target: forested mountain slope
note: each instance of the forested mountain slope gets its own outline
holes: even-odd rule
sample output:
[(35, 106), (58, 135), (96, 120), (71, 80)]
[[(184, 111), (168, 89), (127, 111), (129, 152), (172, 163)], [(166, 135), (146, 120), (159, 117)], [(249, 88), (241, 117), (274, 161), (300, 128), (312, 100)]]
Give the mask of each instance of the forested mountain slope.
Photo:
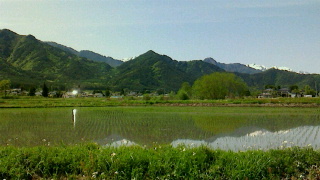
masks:
[[(34, 36), (30, 35), (25, 36), (17, 34), (9, 30), (4, 29), (0, 31), (0, 59), (1, 63), (5, 68), (7, 70), (1, 70), (1, 74), (6, 77), (15, 79), (13, 83), (19, 83), (24, 84), (28, 81), (40, 84), (45, 81), (49, 81), (54, 84), (77, 83), (81, 81), (90, 86), (91, 82), (98, 82), (103, 84), (106, 79), (108, 79), (108, 72), (113, 68), (106, 63), (92, 61), (85, 58), (81, 58), (73, 54), (51, 46), (36, 39)], [(20, 81), (15, 78), (20, 75), (25, 77), (23, 81)], [(35, 77), (30, 76), (32, 73)]]
[(205, 74), (209, 74), (213, 72), (224, 71), (218, 67), (201, 61), (195, 61), (181, 62), (174, 60), (167, 56), (158, 54), (151, 50), (134, 59), (124, 63), (118, 67), (115, 75), (112, 80), (112, 84), (115, 89), (127, 88), (132, 90), (136, 90), (140, 91), (146, 89), (152, 90), (163, 89), (167, 91), (174, 90), (178, 90), (183, 82), (193, 83), (194, 80)]

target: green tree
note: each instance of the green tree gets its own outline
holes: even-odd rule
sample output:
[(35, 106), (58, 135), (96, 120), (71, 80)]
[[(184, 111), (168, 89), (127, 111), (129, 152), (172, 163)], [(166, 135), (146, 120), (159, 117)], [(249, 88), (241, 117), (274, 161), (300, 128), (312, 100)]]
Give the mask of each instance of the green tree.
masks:
[(1, 80), (0, 83), (0, 90), (4, 91), (4, 94), (5, 98), (7, 94), (7, 90), (10, 89), (11, 83), (11, 81), (9, 80)]
[(185, 91), (181, 91), (179, 90), (177, 94), (178, 98), (181, 100), (186, 100), (190, 99), (190, 98)]
[(105, 92), (105, 96), (108, 97), (110, 97), (111, 93), (109, 88), (107, 87)]
[(243, 80), (231, 73), (221, 73), (217, 72), (209, 75), (205, 75), (196, 80), (192, 88), (194, 96), (200, 99), (223, 99), (227, 97), (225, 96), (232, 97), (239, 96), (243, 96), (246, 90), (248, 90), (248, 89), (247, 85), (243, 82)]
[(121, 89), (120, 94), (121, 95), (125, 96), (126, 94), (125, 89)]
[(57, 90), (55, 97), (57, 98), (61, 98), (63, 94), (60, 90), (58, 92)]
[(277, 90), (281, 89), (281, 86), (270, 85), (269, 83), (269, 85), (265, 85), (265, 89), (270, 89)]
[(296, 85), (292, 85), (289, 87), (290, 91), (291, 92), (295, 90), (299, 90), (299, 87)]
[(177, 95), (180, 100), (187, 100), (191, 98), (192, 96), (192, 88), (188, 82), (183, 82), (185, 83), (182, 83), (181, 87), (178, 92)]
[(36, 90), (35, 86), (34, 88), (33, 86), (31, 89), (30, 87), (29, 96), (35, 96)]
[(304, 94), (306, 95), (310, 95), (315, 96), (316, 95), (316, 91), (313, 89), (308, 85), (307, 84), (304, 88)]
[(49, 90), (45, 83), (43, 84), (42, 93), (43, 98), (44, 97), (48, 97), (49, 91)]

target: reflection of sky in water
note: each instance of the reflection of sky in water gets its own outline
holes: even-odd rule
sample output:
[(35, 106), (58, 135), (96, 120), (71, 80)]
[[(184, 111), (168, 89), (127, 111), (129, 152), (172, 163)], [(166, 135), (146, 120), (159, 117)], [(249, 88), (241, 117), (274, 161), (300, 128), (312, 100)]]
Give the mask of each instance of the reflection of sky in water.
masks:
[(230, 150), (237, 151), (241, 150), (260, 149), (266, 150), (267, 149), (272, 149), (283, 148), (287, 147), (298, 146), (302, 147), (311, 146), (317, 149), (320, 145), (320, 126), (305, 126), (283, 131), (272, 132), (262, 129), (250, 132), (246, 134), (239, 137), (231, 136), (225, 135), (227, 136), (213, 137), (206, 141), (182, 139), (176, 140), (171, 143), (174, 147), (180, 144), (184, 144), (188, 146), (195, 146), (205, 145), (214, 149)]

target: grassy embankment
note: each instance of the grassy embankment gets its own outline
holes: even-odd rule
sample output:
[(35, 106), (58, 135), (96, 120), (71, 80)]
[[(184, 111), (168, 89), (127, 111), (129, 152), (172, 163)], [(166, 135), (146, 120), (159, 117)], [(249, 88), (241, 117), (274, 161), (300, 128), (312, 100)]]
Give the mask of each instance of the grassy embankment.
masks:
[(167, 100), (161, 97), (156, 97), (149, 100), (138, 99), (130, 98), (118, 99), (96, 98), (54, 98), (32, 97), (16, 97), (5, 99), (0, 99), (0, 108), (23, 108), (46, 107), (93, 107), (116, 106), (135, 106), (152, 105), (175, 106), (307, 106), (311, 107), (316, 106), (320, 106), (320, 98), (284, 98), (264, 99), (252, 98), (236, 99), (214, 100)]
[(211, 150), (205, 147), (191, 148), (181, 146), (176, 148), (169, 146), (162, 146), (156, 145), (151, 148), (145, 148), (137, 146), (116, 148), (110, 147), (105, 148), (92, 144), (85, 145), (50, 147), (37, 147), (27, 148), (5, 147), (0, 147), (0, 179), (31, 179), (48, 178), (61, 179), (61, 178), (80, 179), (186, 179), (190, 178), (195, 179), (290, 179), (300, 178), (315, 179), (320, 178), (320, 152), (309, 148), (295, 148), (279, 150), (257, 151), (236, 152), (216, 150)]

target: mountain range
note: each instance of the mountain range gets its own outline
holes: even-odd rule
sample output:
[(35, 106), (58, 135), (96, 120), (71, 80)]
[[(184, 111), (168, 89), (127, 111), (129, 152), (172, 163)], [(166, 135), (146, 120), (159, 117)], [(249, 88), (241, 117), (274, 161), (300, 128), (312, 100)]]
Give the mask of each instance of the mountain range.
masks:
[(117, 91), (124, 89), (137, 91), (152, 90), (177, 91), (183, 82), (188, 82), (191, 84), (198, 78), (206, 74), (217, 72), (232, 72), (239, 76), (250, 86), (262, 89), (267, 84), (286, 86), (295, 84), (300, 86), (309, 85), (314, 88), (315, 83), (320, 81), (320, 75), (312, 74), (301, 74), (293, 72), (276, 69), (271, 69), (262, 71), (239, 63), (228, 64), (220, 63), (211, 58), (207, 58), (203, 60), (181, 61), (176, 61), (166, 55), (161, 55), (151, 50), (127, 61), (122, 61), (107, 57), (88, 50), (77, 51), (72, 48), (53, 42), (44, 42), (37, 39), (31, 35), (20, 35), (7, 29), (0, 30), (0, 79), (10, 79), (13, 87), (23, 87), (28, 88), (34, 86), (39, 87), (45, 82), (53, 89), (67, 90), (71, 88), (80, 86), (85, 89), (104, 89), (108, 87)]
[[(276, 69), (295, 72), (290, 68), (286, 67), (280, 67), (274, 66), (269, 68), (263, 65), (251, 64), (246, 65), (239, 63), (231, 63), (229, 64), (217, 62), (217, 61), (210, 57), (203, 59), (204, 63), (205, 62), (213, 64), (223, 69), (228, 72), (233, 72), (244, 73), (253, 74), (262, 72), (271, 69)], [(81, 57), (87, 58), (95, 61), (104, 62), (108, 63), (110, 66), (115, 67), (120, 66), (123, 62), (131, 60), (137, 57), (137, 56), (120, 60), (115, 59), (109, 56), (107, 57), (89, 50), (83, 50), (79, 51), (79, 52), (70, 47), (65, 46), (57, 43), (55, 42), (45, 42), (50, 45), (72, 53)], [(310, 73), (304, 71), (300, 71), (296, 73), (304, 74), (308, 74)]]

